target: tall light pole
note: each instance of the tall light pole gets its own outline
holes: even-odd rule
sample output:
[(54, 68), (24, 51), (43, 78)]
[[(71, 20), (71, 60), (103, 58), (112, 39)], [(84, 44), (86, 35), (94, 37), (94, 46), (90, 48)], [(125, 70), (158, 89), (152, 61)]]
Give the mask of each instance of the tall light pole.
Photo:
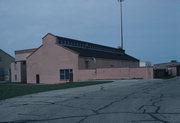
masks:
[(120, 5), (120, 32), (121, 46), (122, 50), (123, 48), (123, 42), (124, 44), (123, 40), (124, 42), (123, 29), (123, 9), (122, 2), (125, 0), (118, 0), (118, 1)]

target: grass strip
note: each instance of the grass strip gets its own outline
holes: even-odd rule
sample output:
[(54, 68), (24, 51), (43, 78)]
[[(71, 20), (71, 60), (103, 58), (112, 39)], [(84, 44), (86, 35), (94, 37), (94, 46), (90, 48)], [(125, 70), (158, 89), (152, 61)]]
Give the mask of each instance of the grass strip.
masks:
[(14, 97), (19, 96), (30, 94), (41, 92), (49, 91), (54, 90), (64, 89), (69, 88), (79, 87), (93, 85), (107, 83), (113, 82), (111, 81), (89, 81), (87, 82), (73, 82), (58, 84), (44, 84), (46, 85), (41, 84), (37, 85), (39, 84), (24, 84), (6, 83), (0, 84), (0, 100), (1, 100)]

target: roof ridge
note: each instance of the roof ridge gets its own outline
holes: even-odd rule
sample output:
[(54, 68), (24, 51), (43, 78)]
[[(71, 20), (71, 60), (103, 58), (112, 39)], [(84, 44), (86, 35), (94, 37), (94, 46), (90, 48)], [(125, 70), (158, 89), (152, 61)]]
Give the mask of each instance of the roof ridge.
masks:
[(15, 58), (3, 50), (1, 49), (0, 48), (1, 51), (9, 56), (14, 59)]

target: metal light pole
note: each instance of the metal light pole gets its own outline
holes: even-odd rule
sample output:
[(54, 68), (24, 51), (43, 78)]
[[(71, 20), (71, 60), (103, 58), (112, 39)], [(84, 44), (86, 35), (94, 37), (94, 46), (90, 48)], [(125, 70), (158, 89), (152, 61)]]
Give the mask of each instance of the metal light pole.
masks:
[(123, 42), (124, 44), (123, 40), (124, 42), (123, 31), (123, 9), (122, 2), (125, 0), (118, 0), (118, 1), (120, 4), (120, 32), (121, 46), (122, 50), (123, 48)]

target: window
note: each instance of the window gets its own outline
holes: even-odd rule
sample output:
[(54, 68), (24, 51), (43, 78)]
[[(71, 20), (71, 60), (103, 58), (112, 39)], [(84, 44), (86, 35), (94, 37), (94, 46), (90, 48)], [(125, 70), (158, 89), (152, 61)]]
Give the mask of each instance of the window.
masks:
[(72, 41), (69, 41), (69, 43), (72, 47)]
[(14, 62), (14, 70), (17, 70), (17, 62)]
[(85, 61), (85, 69), (89, 69), (89, 61)]
[(64, 41), (64, 45), (68, 44), (67, 43), (65, 39)]
[(67, 45), (70, 45), (70, 42), (68, 40), (66, 41)]
[(0, 75), (4, 75), (5, 73), (5, 72), (4, 68), (0, 68)]
[(5, 75), (4, 68), (0, 68), (0, 81), (4, 81), (5, 80), (5, 76), (3, 75)]
[(110, 67), (114, 67), (114, 65), (110, 65)]
[(74, 46), (77, 46), (78, 44), (76, 41)]
[(70, 80), (70, 74), (72, 74), (72, 69), (61, 69), (60, 72), (60, 80)]
[(22, 64), (25, 65), (26, 65), (26, 61), (22, 61)]
[(15, 75), (15, 81), (17, 81), (17, 75)]
[(83, 48), (85, 48), (85, 44), (83, 42), (82, 47)]

